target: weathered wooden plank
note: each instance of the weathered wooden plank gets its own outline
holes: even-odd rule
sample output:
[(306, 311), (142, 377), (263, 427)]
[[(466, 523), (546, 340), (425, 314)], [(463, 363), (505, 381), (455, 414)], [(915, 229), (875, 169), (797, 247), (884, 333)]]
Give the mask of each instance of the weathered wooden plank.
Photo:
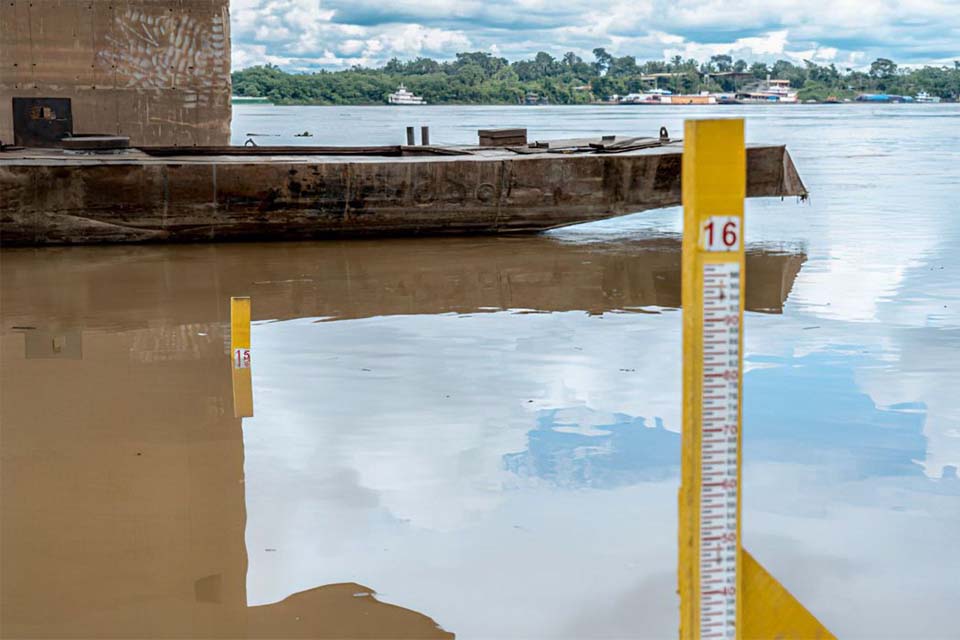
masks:
[(518, 146), (527, 144), (527, 129), (523, 128), (508, 128), (504, 129), (482, 129), (478, 131), (479, 143), (481, 147), (495, 147)]
[(343, 147), (321, 146), (250, 146), (241, 147), (231, 146), (213, 146), (188, 148), (171, 146), (137, 147), (148, 156), (161, 157), (246, 156), (288, 156), (292, 155), (301, 156), (317, 155), (336, 156), (401, 156), (405, 148), (418, 149), (422, 147), (403, 147), (399, 145), (364, 146), (347, 146)]

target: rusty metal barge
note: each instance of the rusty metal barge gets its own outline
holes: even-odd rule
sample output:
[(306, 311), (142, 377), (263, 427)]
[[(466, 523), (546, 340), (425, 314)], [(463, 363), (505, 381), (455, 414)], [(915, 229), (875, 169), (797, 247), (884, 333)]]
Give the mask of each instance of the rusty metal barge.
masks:
[[(640, 139), (606, 138), (606, 147), (590, 142), (547, 143), (520, 148), (404, 146), (355, 148), (241, 147), (133, 148), (109, 153), (77, 152), (61, 149), (23, 149), (0, 152), (0, 243), (5, 246), (147, 242), (186, 242), (291, 239), (385, 235), (533, 232), (679, 204), (682, 141), (638, 142), (622, 151), (614, 145)], [(784, 146), (751, 144), (748, 150), (748, 197), (805, 196), (807, 192)]]

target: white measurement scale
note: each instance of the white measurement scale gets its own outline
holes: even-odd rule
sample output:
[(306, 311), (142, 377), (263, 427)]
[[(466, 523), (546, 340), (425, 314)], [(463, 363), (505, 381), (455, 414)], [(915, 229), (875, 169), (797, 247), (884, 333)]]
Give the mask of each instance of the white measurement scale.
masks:
[(736, 638), (738, 530), (739, 381), (740, 377), (740, 265), (737, 261), (703, 264), (703, 304), (700, 463), (700, 525), (699, 530), (700, 572), (700, 638)]

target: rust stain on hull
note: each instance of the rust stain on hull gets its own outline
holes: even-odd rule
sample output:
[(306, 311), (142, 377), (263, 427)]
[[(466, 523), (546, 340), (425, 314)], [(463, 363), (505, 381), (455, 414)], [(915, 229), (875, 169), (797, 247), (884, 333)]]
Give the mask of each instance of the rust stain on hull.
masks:
[[(152, 156), (137, 150), (118, 156), (70, 156), (58, 151), (25, 151), (0, 154), (0, 238), (5, 246), (21, 245), (305, 239), (310, 238), (389, 235), (531, 232), (680, 204), (680, 145), (612, 155), (581, 154), (524, 156), (500, 150), (470, 154), (402, 157), (316, 156), (252, 157), (241, 156)], [(748, 197), (806, 196), (806, 191), (784, 146), (756, 146), (748, 148)]]

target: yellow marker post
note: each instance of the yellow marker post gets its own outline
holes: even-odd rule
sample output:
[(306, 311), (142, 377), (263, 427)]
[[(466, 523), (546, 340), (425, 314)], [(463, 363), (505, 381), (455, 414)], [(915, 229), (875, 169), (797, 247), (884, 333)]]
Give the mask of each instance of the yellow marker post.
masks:
[(739, 638), (741, 576), (739, 552), (740, 528), (740, 406), (744, 252), (742, 237), (746, 174), (743, 120), (686, 121), (682, 174), (684, 217), (682, 294), (684, 363), (683, 379), (682, 481), (679, 499), (679, 585), (681, 597), (681, 638)]
[(720, 638), (727, 640), (752, 640), (756, 638), (833, 638), (817, 620), (741, 547), (741, 423), (744, 265), (743, 216), (746, 185), (746, 161), (743, 120), (686, 121), (682, 174), (684, 217), (682, 292), (683, 322), (683, 416), (681, 486), (679, 497), (679, 554), (678, 579), (681, 602), (681, 640)]
[(235, 417), (253, 417), (253, 411), (250, 340), (251, 334), (251, 301), (249, 297), (231, 297), (231, 347), (233, 396)]

